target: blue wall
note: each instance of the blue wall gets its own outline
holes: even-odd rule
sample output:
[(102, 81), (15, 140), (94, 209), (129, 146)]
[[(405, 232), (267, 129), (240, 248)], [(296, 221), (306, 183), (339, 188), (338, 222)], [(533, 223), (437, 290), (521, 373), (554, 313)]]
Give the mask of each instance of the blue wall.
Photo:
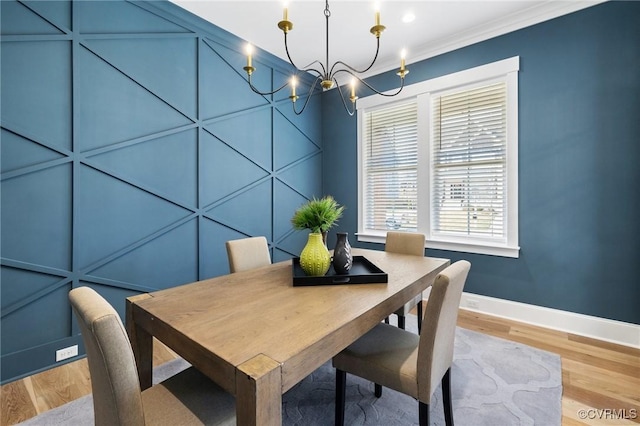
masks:
[[(620, 2), (606, 3), (411, 65), (407, 85), (513, 56), (520, 56), (519, 91), (519, 214), (521, 255), (519, 259), (432, 250), (427, 250), (427, 255), (471, 260), (472, 268), (466, 290), (473, 293), (633, 323), (640, 324), (640, 27), (640, 2)], [(345, 115), (335, 94), (327, 93), (323, 102), (324, 155), (323, 178), (325, 190), (348, 207), (339, 228), (351, 234), (351, 245), (382, 248), (375, 244), (358, 244), (352, 234), (357, 230), (356, 119)], [(391, 72), (369, 79), (373, 86), (387, 90), (397, 87), (397, 76)]]
[[(54, 365), (56, 349), (82, 342), (66, 296), (71, 288), (83, 285), (94, 287), (124, 314), (124, 297), (228, 273), (225, 240), (257, 235), (267, 236), (275, 262), (299, 253), (307, 235), (292, 231), (289, 218), (302, 202), (321, 193), (322, 135), (320, 124), (321, 98), (314, 95), (307, 114), (294, 116), (286, 92), (273, 99), (253, 94), (244, 81), (242, 41), (167, 2), (81, 1), (21, 2), (1, 1), (1, 108), (1, 263), (1, 378), (4, 382)], [(288, 69), (268, 54), (257, 54), (255, 82), (263, 90), (282, 82)]]

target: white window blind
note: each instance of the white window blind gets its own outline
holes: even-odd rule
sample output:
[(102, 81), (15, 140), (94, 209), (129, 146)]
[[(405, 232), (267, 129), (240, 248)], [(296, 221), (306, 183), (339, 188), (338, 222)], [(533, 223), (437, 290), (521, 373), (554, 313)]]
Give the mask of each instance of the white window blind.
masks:
[(506, 84), (503, 82), (486, 86), (432, 97), (432, 129), (431, 198), (432, 214), (431, 235), (444, 235), (473, 237), (501, 242), (506, 241), (506, 213), (507, 90)]
[(415, 231), (417, 227), (417, 169), (418, 165), (417, 144), (418, 131), (417, 120), (417, 101), (413, 101), (367, 111), (364, 115), (364, 171), (365, 181), (364, 214), (365, 227), (370, 230), (384, 231), (389, 230), (398, 230)]
[(512, 57), (406, 86), (393, 101), (377, 94), (358, 100), (358, 241), (384, 243), (387, 230), (393, 229), (425, 233), (427, 248), (512, 257), (519, 257), (518, 198), (518, 81), (519, 57)]

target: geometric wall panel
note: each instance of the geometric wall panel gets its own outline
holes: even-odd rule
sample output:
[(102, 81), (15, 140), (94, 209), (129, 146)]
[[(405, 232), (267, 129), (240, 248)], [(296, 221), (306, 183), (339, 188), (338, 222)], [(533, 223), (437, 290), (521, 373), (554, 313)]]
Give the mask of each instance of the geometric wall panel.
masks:
[[(277, 103), (276, 110), (286, 118), (289, 122), (294, 123), (297, 128), (308, 138), (313, 141), (318, 141), (322, 139), (322, 129), (314, 124), (311, 120), (302, 121), (298, 119), (294, 111), (290, 101), (288, 97), (284, 102)], [(311, 97), (304, 110), (304, 114), (318, 119), (322, 116), (321, 101), (321, 97), (316, 93)], [(296, 104), (296, 111), (299, 112), (302, 107), (301, 98)], [(304, 87), (302, 83), (299, 92), (306, 94), (309, 89)]]
[(271, 109), (258, 109), (206, 124), (205, 129), (217, 138), (229, 145), (256, 164), (265, 169), (271, 169), (272, 165), (272, 136), (271, 132), (272, 114)]
[(72, 93), (71, 88), (71, 41), (50, 41), (43, 43), (32, 41), (24, 42), (3, 42), (1, 52), (2, 73), (0, 73), (1, 81), (2, 122), (10, 128), (28, 132), (27, 136), (36, 141), (45, 143), (51, 146), (71, 150), (72, 119), (71, 114)]
[(89, 272), (90, 276), (110, 279), (146, 287), (152, 290), (162, 289), (198, 280), (198, 248), (197, 221), (194, 219), (167, 232), (147, 243), (123, 255), (101, 267)]
[(188, 117), (195, 118), (197, 113), (197, 40), (190, 38), (176, 39), (168, 38), (138, 39), (133, 38), (120, 40), (90, 40), (84, 43), (90, 49), (125, 74), (141, 84), (148, 90), (168, 103)]
[[(236, 195), (227, 201), (217, 206), (208, 212), (208, 216), (222, 223), (229, 224), (233, 224), (234, 228), (248, 235), (261, 235), (270, 239), (272, 230), (272, 180), (268, 179), (252, 188)], [(256, 211), (260, 213), (260, 220), (255, 220), (255, 215), (249, 213), (252, 211)]]
[[(2, 181), (1, 187), (2, 213), (1, 217), (2, 233), (2, 257), (28, 263), (67, 270), (71, 268), (71, 240), (72, 236), (71, 225), (72, 202), (71, 191), (71, 166), (69, 163), (18, 176)], [(8, 284), (3, 281), (3, 286)]]
[(83, 124), (79, 130), (79, 148), (86, 151), (168, 130), (192, 123), (188, 118), (133, 80), (87, 50), (82, 48), (79, 55), (78, 102), (79, 107), (78, 114)]
[(278, 203), (274, 205), (274, 239), (279, 240), (288, 234), (292, 230), (290, 219), (293, 214), (301, 205), (307, 201), (307, 198), (295, 191), (280, 181), (276, 179), (274, 183), (274, 198), (278, 200)]
[(46, 20), (58, 28), (71, 30), (72, 26), (71, 21), (72, 4), (71, 0), (54, 0), (50, 1), (32, 0), (22, 0), (22, 2), (40, 16), (46, 17)]
[[(229, 273), (225, 241), (264, 234), (276, 262), (299, 254), (306, 241), (306, 233), (292, 231), (290, 219), (296, 207), (321, 190), (321, 136), (320, 97), (315, 95), (308, 107), (312, 114), (298, 115), (277, 109), (291, 106), (283, 93), (277, 98), (260, 96), (248, 88), (242, 67), (247, 63), (241, 48), (245, 42), (188, 14), (171, 2), (98, 1), (0, 2), (2, 23), (1, 124), (1, 269), (2, 289), (0, 381), (5, 382), (54, 365), (55, 350), (80, 342), (67, 297), (69, 289), (89, 285), (106, 298), (122, 316), (128, 296)], [(263, 65), (264, 53), (256, 52), (254, 84), (265, 91), (288, 73), (289, 66), (269, 58), (269, 66)]]
[[(227, 55), (226, 61), (220, 57), (218, 52), (211, 50), (210, 44), (204, 43), (202, 45), (200, 60), (201, 99), (201, 118), (206, 120), (255, 107), (268, 105), (267, 99), (251, 91), (246, 82), (242, 67), (246, 65), (246, 57), (242, 65), (230, 66), (228, 62), (239, 64), (243, 59), (243, 55), (221, 47), (219, 51)], [(252, 76), (252, 82), (262, 90), (270, 90), (271, 84), (271, 76), (270, 69), (263, 67), (260, 73), (256, 73), (254, 79)]]
[(291, 122), (278, 113), (274, 113), (274, 168), (277, 170), (313, 153), (321, 152), (319, 147), (315, 144)]
[(187, 29), (182, 26), (154, 13), (149, 12), (131, 2), (125, 1), (74, 1), (73, 5), (77, 9), (79, 17), (78, 29), (80, 33), (107, 34), (130, 34), (189, 33)]
[(319, 182), (311, 177), (322, 173), (322, 156), (318, 154), (302, 162), (296, 164), (282, 171), (278, 174), (278, 178), (289, 186), (294, 189), (308, 199), (315, 197), (319, 198), (323, 196), (321, 192), (322, 188)]
[(79, 187), (76, 201), (80, 213), (77, 218), (78, 228), (78, 263), (81, 268), (86, 268), (94, 263), (160, 231), (188, 215), (188, 211), (138, 188), (85, 166), (79, 169)]
[[(211, 76), (220, 75), (224, 80), (234, 82), (226, 89), (246, 89), (243, 91), (239, 91), (242, 98), (248, 102), (253, 106), (264, 105), (269, 95), (265, 98), (259, 96), (252, 92), (246, 82), (246, 73), (242, 67), (247, 66), (246, 51), (246, 43), (241, 41), (228, 47), (223, 44), (216, 43), (208, 39), (205, 39), (205, 44), (208, 48), (202, 49), (205, 60), (202, 62), (205, 76)], [(270, 91), (272, 86), (272, 73), (278, 73), (278, 71), (264, 64), (260, 60), (260, 56), (261, 52), (254, 49), (253, 66), (257, 69), (252, 75), (252, 82), (257, 89), (264, 91)], [(232, 93), (224, 91), (220, 92), (220, 88), (214, 92), (218, 95), (225, 93)], [(247, 96), (247, 93), (253, 93), (255, 96)], [(287, 93), (285, 89), (279, 93)], [(236, 86), (237, 82), (241, 86)], [(235, 107), (230, 109), (235, 111)], [(284, 95), (288, 98), (288, 94)]]
[(3, 173), (53, 160), (65, 158), (64, 155), (45, 147), (19, 135), (2, 129), (0, 132), (0, 139), (2, 146), (1, 171)]
[(72, 285), (69, 283), (36, 300), (20, 309), (2, 317), (2, 348), (3, 354), (10, 353), (36, 346), (43, 342), (59, 340), (68, 336), (71, 331), (71, 324), (69, 311), (68, 293)]
[[(38, 7), (37, 3), (45, 3), (43, 2), (18, 2), (14, 0), (2, 0), (1, 5), (2, 9), (0, 14), (1, 18), (0, 30), (2, 35), (37, 34), (42, 34), (59, 35), (64, 33), (30, 9)], [(62, 4), (64, 2), (47, 2), (50, 3), (58, 3)]]
[(11, 283), (11, 285), (1, 285), (1, 308), (3, 313), (16, 311), (24, 305), (29, 303), (31, 299), (38, 298), (39, 295), (47, 293), (48, 288), (55, 286), (63, 277), (44, 273), (36, 272), (3, 266), (1, 270), (1, 278), (3, 283)]
[(137, 183), (167, 197), (171, 200), (191, 206), (197, 206), (197, 174), (198, 170), (197, 155), (197, 129), (190, 129), (185, 131), (146, 141), (90, 157), (91, 163), (111, 171), (123, 177), (129, 181)]
[(206, 132), (202, 132), (201, 150), (202, 166), (201, 171), (202, 195), (201, 204), (207, 205), (233, 193), (258, 180), (268, 176), (268, 172), (261, 168), (221, 141)]

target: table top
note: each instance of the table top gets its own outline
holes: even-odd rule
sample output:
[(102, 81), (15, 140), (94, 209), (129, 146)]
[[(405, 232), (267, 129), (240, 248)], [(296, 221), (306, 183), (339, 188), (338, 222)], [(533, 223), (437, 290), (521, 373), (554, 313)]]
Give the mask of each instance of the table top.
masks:
[(235, 393), (235, 371), (238, 366), (258, 356), (263, 356), (280, 364), (282, 371), (282, 392), (286, 391), (432, 283), (436, 275), (450, 263), (445, 259), (405, 255), (353, 248), (352, 254), (364, 256), (388, 274), (388, 283), (311, 286), (293, 287), (292, 282), (292, 262), (287, 261), (256, 269), (222, 276), (151, 293), (145, 298), (136, 298), (133, 305), (132, 317), (136, 324), (166, 344), (230, 392)]

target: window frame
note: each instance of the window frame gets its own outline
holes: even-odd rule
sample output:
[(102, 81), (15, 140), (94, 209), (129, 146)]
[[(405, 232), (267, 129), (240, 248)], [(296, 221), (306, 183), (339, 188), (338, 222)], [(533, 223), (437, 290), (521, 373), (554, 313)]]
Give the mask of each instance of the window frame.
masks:
[[(372, 109), (387, 107), (414, 98), (418, 100), (418, 164), (417, 187), (418, 232), (426, 234), (426, 248), (510, 257), (515, 258), (519, 257), (518, 216), (518, 86), (519, 56), (502, 60), (406, 86), (400, 94), (392, 98), (376, 95), (368, 96), (357, 101), (358, 220), (357, 240), (364, 242), (385, 243), (386, 231), (369, 230), (365, 229), (365, 193), (364, 158), (363, 151), (366, 141), (364, 140), (365, 112)], [(431, 233), (431, 170), (431, 97), (455, 90), (470, 89), (498, 81), (505, 81), (507, 88), (507, 108), (506, 181), (507, 179), (505, 222), (506, 240), (502, 243), (470, 237), (436, 236)]]

